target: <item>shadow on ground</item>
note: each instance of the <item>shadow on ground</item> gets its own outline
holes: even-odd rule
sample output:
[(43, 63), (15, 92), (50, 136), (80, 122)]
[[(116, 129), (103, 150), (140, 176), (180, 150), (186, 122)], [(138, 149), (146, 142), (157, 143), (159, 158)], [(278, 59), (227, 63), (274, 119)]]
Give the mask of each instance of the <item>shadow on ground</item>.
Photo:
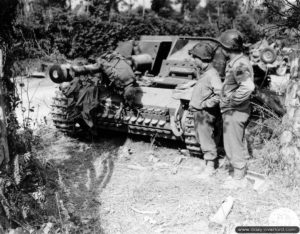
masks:
[(57, 171), (57, 177), (60, 187), (59, 191), (56, 196), (59, 204), (59, 210), (58, 215), (63, 221), (63, 223), (70, 223), (72, 227), (70, 230), (76, 230), (76, 233), (104, 233), (101, 227), (99, 213), (100, 201), (98, 200), (99, 196), (110, 180), (114, 171), (114, 162), (116, 159), (119, 151), (126, 141), (126, 135), (108, 135), (96, 137), (92, 137), (82, 136), (78, 139), (67, 137), (59, 133), (53, 132), (50, 136), (45, 138), (44, 153), (44, 157)]

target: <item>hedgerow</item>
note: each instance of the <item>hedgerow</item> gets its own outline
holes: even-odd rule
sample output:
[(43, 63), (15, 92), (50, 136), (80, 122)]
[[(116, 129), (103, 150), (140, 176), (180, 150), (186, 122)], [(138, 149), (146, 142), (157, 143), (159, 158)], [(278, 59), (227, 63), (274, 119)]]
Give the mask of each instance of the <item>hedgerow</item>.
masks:
[[(58, 11), (53, 13), (53, 19), (45, 24), (38, 24), (32, 25), (32, 21), (29, 22), (21, 18), (18, 21), (16, 25), (16, 38), (20, 43), (15, 48), (15, 53), (19, 55), (19, 59), (42, 57), (50, 54), (57, 50), (62, 54), (71, 59), (78, 57), (92, 57), (103, 52), (114, 48), (119, 41), (134, 39), (138, 39), (142, 35), (173, 35), (196, 36), (217, 36), (217, 29), (213, 26), (191, 22), (180, 23), (176, 21), (159, 17), (153, 14), (147, 14), (145, 18), (134, 15), (127, 16), (123, 15), (118, 15), (111, 17), (110, 21), (103, 21), (100, 16), (82, 17), (77, 17), (71, 13), (67, 12)], [(24, 51), (24, 45), (26, 45), (26, 49)]]

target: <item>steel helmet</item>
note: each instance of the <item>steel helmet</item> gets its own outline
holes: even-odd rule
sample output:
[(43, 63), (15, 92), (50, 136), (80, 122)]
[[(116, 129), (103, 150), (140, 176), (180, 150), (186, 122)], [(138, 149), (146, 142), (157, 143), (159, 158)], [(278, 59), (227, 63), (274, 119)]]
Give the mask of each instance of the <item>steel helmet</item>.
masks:
[(222, 33), (219, 39), (220, 44), (226, 49), (233, 50), (242, 50), (243, 46), (243, 40), (242, 35), (239, 31), (234, 29), (229, 29), (231, 30), (226, 30), (226, 31)]
[(211, 44), (207, 43), (197, 43), (190, 51), (189, 49), (189, 54), (197, 57), (204, 61), (212, 61), (214, 57), (215, 53), (215, 49)]

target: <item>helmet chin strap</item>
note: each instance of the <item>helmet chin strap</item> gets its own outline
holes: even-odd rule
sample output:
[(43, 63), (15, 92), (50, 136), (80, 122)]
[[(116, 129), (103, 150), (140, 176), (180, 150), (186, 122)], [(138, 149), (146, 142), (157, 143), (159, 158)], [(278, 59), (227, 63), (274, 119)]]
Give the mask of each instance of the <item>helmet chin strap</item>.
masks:
[(206, 71), (209, 65), (209, 63), (205, 63), (203, 64), (202, 62), (202, 67), (198, 67), (200, 73), (201, 72), (202, 73)]
[(230, 54), (226, 49), (222, 48), (222, 52), (224, 55), (226, 60), (229, 60), (230, 58)]
[(205, 67), (201, 67), (197, 66), (196, 68), (197, 72), (198, 76), (197, 74), (197, 78), (198, 80), (200, 74), (201, 76), (205, 71), (206, 73), (206, 71), (209, 66), (209, 64), (205, 65)]

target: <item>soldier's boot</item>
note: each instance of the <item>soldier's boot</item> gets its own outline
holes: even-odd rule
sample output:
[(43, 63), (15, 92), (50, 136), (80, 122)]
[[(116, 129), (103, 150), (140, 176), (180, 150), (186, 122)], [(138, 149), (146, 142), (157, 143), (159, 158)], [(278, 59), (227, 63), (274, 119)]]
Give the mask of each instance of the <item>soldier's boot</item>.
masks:
[(205, 163), (206, 163), (204, 171), (200, 173), (197, 177), (197, 178), (205, 180), (209, 180), (216, 172), (215, 165), (216, 167), (216, 163), (215, 160), (206, 160)]
[(238, 169), (240, 168), (234, 168), (233, 175), (233, 176), (228, 177), (222, 186), (225, 189), (237, 189), (241, 188), (243, 189), (247, 187), (248, 183), (248, 182), (245, 176), (246, 174), (246, 168)]

